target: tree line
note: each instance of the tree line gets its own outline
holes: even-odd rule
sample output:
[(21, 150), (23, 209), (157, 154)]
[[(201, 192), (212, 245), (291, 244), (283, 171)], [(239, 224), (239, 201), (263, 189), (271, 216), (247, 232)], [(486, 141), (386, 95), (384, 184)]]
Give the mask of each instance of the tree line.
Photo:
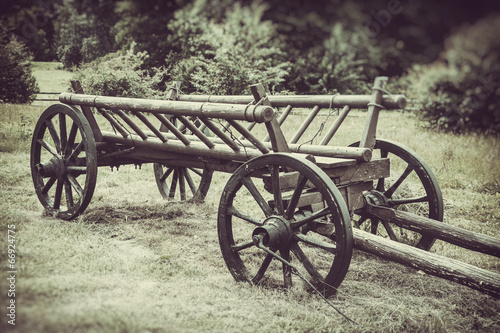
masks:
[[(261, 81), (272, 93), (318, 94), (343, 93), (367, 93), (374, 76), (381, 75), (396, 77), (397, 88), (416, 93), (409, 82), (419, 87), (435, 70), (428, 67), (441, 62), (449, 70), (454, 66), (449, 57), (451, 47), (458, 53), (465, 45), (449, 42), (458, 33), (457, 41), (468, 35), (461, 27), (467, 23), (474, 25), (500, 6), (481, 0), (471, 3), (465, 0), (436, 2), (412, 0), (362, 0), (345, 2), (340, 0), (301, 1), (263, 0), (221, 0), (217, 1), (199, 0), (19, 0), (5, 6), (0, 17), (0, 44), (12, 46), (16, 42), (18, 51), (30, 55), (34, 61), (61, 61), (65, 68), (75, 71), (94, 92), (154, 98), (166, 90), (172, 81), (180, 80), (186, 93), (239, 94), (248, 92), (248, 85)], [(489, 75), (496, 75), (494, 65), (477, 64), (471, 69), (464, 62), (458, 66), (465, 76), (494, 81)], [(441, 113), (434, 125), (445, 126), (448, 110)], [(496, 53), (495, 41), (487, 41), (485, 54)], [(442, 86), (436, 77), (421, 94)], [(468, 84), (456, 88), (465, 93), (464, 89), (479, 89)], [(486, 23), (480, 33), (491, 33)], [(13, 66), (4, 60), (0, 66)], [(495, 97), (496, 90), (489, 94)]]

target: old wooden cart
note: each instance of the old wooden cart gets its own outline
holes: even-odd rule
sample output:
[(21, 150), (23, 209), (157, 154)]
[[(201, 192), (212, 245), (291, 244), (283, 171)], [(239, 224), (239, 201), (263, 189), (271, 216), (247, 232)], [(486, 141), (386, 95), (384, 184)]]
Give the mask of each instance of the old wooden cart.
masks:
[[(333, 293), (346, 276), (354, 247), (439, 275), (452, 275), (455, 281), (498, 295), (500, 279), (493, 273), (461, 265), (461, 270), (474, 271), (464, 275), (454, 262), (426, 252), (437, 238), (499, 256), (499, 241), (483, 236), (480, 247), (468, 241), (469, 233), (457, 241), (456, 232), (443, 224), (443, 202), (436, 178), (425, 162), (412, 151), (395, 142), (375, 138), (380, 109), (402, 109), (406, 102), (405, 96), (388, 94), (384, 88), (388, 78), (380, 77), (375, 80), (372, 95), (292, 96), (267, 96), (260, 84), (252, 87), (253, 96), (216, 96), (180, 95), (174, 86), (167, 100), (150, 100), (84, 95), (78, 82), (73, 82), (74, 93), (60, 94), (61, 104), (52, 105), (41, 115), (34, 132), (31, 151), (31, 169), (36, 192), (46, 211), (62, 219), (72, 219), (83, 212), (90, 202), (95, 187), (98, 167), (153, 163), (156, 180), (161, 194), (168, 199), (199, 200), (206, 196), (214, 170), (232, 174), (221, 195), (218, 217), (218, 235), (223, 256), (230, 271), (236, 280), (262, 284), (290, 286), (294, 272), (287, 263), (300, 263), (300, 270), (325, 296)], [(360, 140), (348, 146), (327, 145), (353, 108), (367, 109), (365, 126)], [(331, 125), (323, 121), (320, 127), (330, 126), (318, 145), (299, 141), (321, 109), (331, 110), (342, 109)], [(308, 115), (288, 141), (281, 129), (295, 108), (308, 108)], [(259, 126), (264, 129), (266, 138), (259, 139), (257, 134)], [(97, 119), (106, 121), (107, 132)], [(275, 108), (282, 108), (279, 119)]]

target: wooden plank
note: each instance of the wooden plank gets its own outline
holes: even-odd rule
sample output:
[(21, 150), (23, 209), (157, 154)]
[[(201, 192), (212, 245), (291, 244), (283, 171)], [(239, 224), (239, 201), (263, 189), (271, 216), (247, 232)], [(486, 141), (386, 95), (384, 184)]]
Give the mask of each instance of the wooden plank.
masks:
[(447, 279), (486, 293), (498, 298), (500, 297), (500, 274), (494, 273), (460, 261), (445, 257), (381, 237), (353, 228), (354, 243), (354, 247), (358, 249), (375, 255), (425, 272), (425, 273)]
[[(99, 127), (91, 109), (89, 106), (85, 106), (81, 105), (82, 111), (90, 125), (91, 126), (95, 141), (99, 142), (103, 141), (103, 139), (101, 131)], [(79, 81), (71, 80), (71, 84), (74, 92), (76, 93), (74, 94), (83, 94), (84, 92), (80, 82)], [(69, 104), (71, 103), (67, 103), (65, 104)]]
[(357, 182), (379, 179), (380, 178), (386, 178), (390, 176), (390, 161), (387, 157), (382, 159), (375, 159), (365, 163), (358, 163), (354, 165), (328, 168), (323, 168), (326, 174), (333, 179), (335, 184), (339, 186)]
[[(279, 124), (275, 116), (270, 121), (266, 122), (266, 126), (271, 143), (273, 151), (276, 152), (290, 152), (287, 142), (282, 132)], [(271, 106), (264, 88), (261, 84), (259, 84), (250, 86), (255, 102), (267, 106)]]

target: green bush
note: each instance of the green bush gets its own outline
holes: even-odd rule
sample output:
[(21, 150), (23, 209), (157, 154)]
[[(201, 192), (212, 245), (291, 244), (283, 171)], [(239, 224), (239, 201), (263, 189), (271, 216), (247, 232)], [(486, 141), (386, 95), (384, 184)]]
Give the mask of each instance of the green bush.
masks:
[(164, 79), (164, 75), (162, 71), (158, 69), (153, 69), (149, 72), (141, 69), (142, 64), (148, 57), (147, 52), (141, 52), (135, 53), (133, 47), (126, 51), (119, 51), (115, 53), (111, 53), (82, 66), (76, 70), (75, 79), (80, 81), (86, 93), (107, 96), (117, 96), (139, 98), (159, 98), (163, 94), (161, 84)]
[(417, 67), (409, 76), (417, 83), (411, 90), (422, 109), (419, 114), (429, 127), (458, 133), (476, 131), (488, 134), (500, 134), (500, 68), (500, 41), (497, 37), (497, 33), (500, 29), (500, 15), (484, 18), (473, 25), (463, 27), (445, 41), (445, 50), (440, 61), (429, 66)]
[[(109, 0), (105, 1), (99, 1), (98, 5), (88, 3), (86, 8), (80, 8), (80, 6), (85, 6), (85, 2), (70, 1), (66, 6), (61, 6), (59, 15), (60, 23), (57, 53), (59, 59), (67, 69), (77, 66), (83, 63), (87, 63), (115, 50), (115, 42), (114, 37), (111, 33), (111, 27), (114, 25), (115, 17), (113, 9), (114, 5), (112, 1)], [(105, 12), (108, 17), (99, 16), (99, 12)]]
[[(176, 21), (172, 22), (172, 29), (185, 36), (178, 37), (179, 41), (185, 41), (191, 48), (190, 55), (173, 64), (170, 73), (171, 79), (181, 81), (186, 92), (213, 94), (240, 94), (249, 93), (249, 85), (259, 83), (263, 84), (270, 91), (279, 90), (287, 75), (291, 64), (285, 60), (284, 50), (285, 46), (276, 36), (273, 24), (269, 21), (262, 21), (263, 14), (267, 7), (261, 3), (254, 3), (248, 6), (243, 6), (237, 3), (226, 9), (225, 21), (217, 22), (209, 22), (207, 18), (188, 21), (190, 26), (186, 27), (185, 16), (198, 17), (201, 1), (190, 7), (185, 8), (184, 14), (179, 14)], [(185, 27), (177, 30), (176, 26)]]
[(26, 103), (31, 102), (35, 99), (39, 89), (36, 80), (31, 71), (31, 56), (28, 52), (27, 48), (24, 44), (13, 39), (9, 42), (0, 43), (0, 101), (12, 103)]

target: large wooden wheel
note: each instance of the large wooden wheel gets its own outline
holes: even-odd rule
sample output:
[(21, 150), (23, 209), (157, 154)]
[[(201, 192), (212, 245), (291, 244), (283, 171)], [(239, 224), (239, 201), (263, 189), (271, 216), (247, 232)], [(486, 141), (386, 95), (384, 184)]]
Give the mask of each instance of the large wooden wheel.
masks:
[(258, 157), (246, 163), (236, 170), (225, 187), (220, 202), (218, 217), (218, 233), (221, 250), (228, 268), (237, 281), (246, 281), (254, 284), (270, 286), (287, 287), (292, 285), (292, 273), (289, 267), (273, 255), (259, 247), (257, 243), (260, 239), (265, 247), (298, 268), (300, 275), (304, 276), (322, 293), (327, 296), (333, 293), (343, 280), (350, 264), (353, 243), (351, 223), (347, 207), (338, 189), (323, 171), (310, 161), (299, 159), (287, 154), (276, 153)]
[(97, 175), (97, 161), (96, 146), (91, 128), (83, 114), (71, 106), (57, 104), (51, 106), (43, 112), (38, 121), (34, 130), (31, 148), (31, 170), (34, 187), (40, 202), (49, 214), (59, 218), (69, 220), (83, 212), (91, 200), (95, 187)]
[[(390, 207), (409, 212), (443, 222), (443, 203), (441, 191), (437, 180), (429, 166), (413, 151), (395, 142), (387, 140), (376, 140), (373, 157), (390, 158), (390, 177), (382, 178), (375, 182), (373, 192), (367, 196), (374, 201)], [(363, 212), (353, 218), (355, 225), (374, 234), (389, 237), (393, 240), (411, 245), (428, 251), (436, 240), (432, 237), (408, 230), (373, 216), (366, 212)], [(350, 146), (360, 146), (358, 142)]]
[(213, 171), (203, 169), (173, 166), (156, 163), (153, 165), (156, 182), (159, 190), (163, 198), (171, 200), (186, 200), (201, 201), (205, 198), (211, 183)]

